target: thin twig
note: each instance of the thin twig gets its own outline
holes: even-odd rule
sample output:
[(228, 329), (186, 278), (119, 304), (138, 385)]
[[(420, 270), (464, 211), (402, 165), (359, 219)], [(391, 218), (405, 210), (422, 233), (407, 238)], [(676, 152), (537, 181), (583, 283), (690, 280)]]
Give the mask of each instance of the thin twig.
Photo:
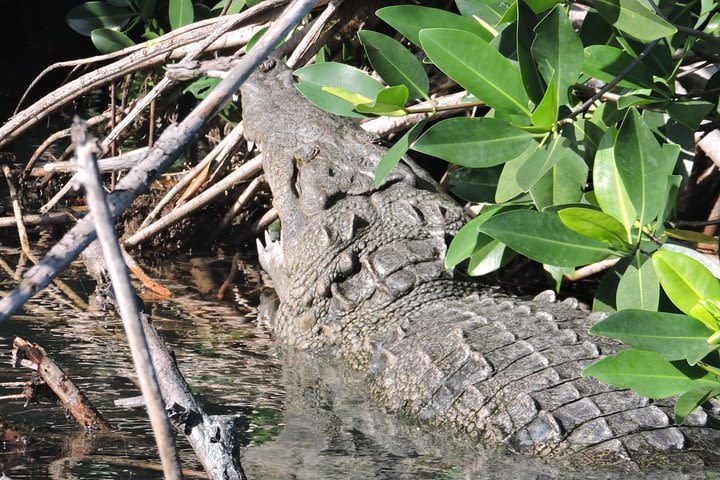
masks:
[[(103, 145), (107, 146), (113, 143), (119, 136), (135, 119), (147, 106), (151, 106), (158, 97), (166, 90), (175, 83), (172, 79), (166, 76), (152, 88), (150, 92), (137, 102), (137, 103), (128, 114), (108, 135), (103, 141)], [(254, 15), (257, 6), (248, 10), (242, 15), (218, 29), (197, 45), (180, 61), (181, 64), (185, 62), (190, 62), (198, 56), (210, 45), (232, 28), (246, 21)], [(56, 202), (70, 190), (64, 187), (52, 200)], [(67, 183), (70, 184), (75, 182), (76, 178), (74, 175)], [(41, 209), (41, 213), (48, 211), (50, 207), (44, 206), (45, 210)]]
[(298, 67), (297, 63), (305, 54), (319, 39), (323, 30), (328, 22), (343, 2), (343, 0), (331, 0), (325, 9), (317, 18), (314, 24), (310, 27), (305, 35), (288, 60), (287, 65), (292, 69)]
[[(202, 33), (216, 28), (218, 23), (224, 24), (229, 21), (234, 21), (238, 15), (242, 15), (248, 11), (229, 17), (220, 17), (203, 20), (172, 31), (153, 41), (148, 49), (148, 43), (138, 44), (113, 53), (74, 60), (55, 63), (44, 69), (25, 90), (19, 102), (13, 115), (17, 115), (22, 104), (32, 89), (46, 74), (55, 69), (67, 67), (74, 67), (96, 63), (123, 57), (157, 47), (159, 52), (145, 52), (154, 55), (159, 55), (168, 50), (172, 51), (198, 40), (198, 32)], [(267, 8), (275, 9), (289, 2), (285, 0), (278, 0), (263, 6)], [(164, 49), (164, 43), (170, 45), (169, 49)]]
[(261, 156), (258, 155), (244, 164), (222, 180), (199, 195), (143, 229), (137, 232), (123, 242), (124, 248), (132, 248), (146, 241), (153, 236), (167, 229), (181, 220), (209, 203), (235, 185), (250, 178), (262, 169), (262, 163)]
[(140, 228), (144, 228), (151, 224), (152, 222), (172, 199), (183, 189), (192, 182), (195, 177), (210, 163), (225, 152), (229, 150), (239, 143), (243, 136), (243, 127), (241, 121), (205, 158), (194, 167), (176, 184), (171, 188), (141, 223)]
[(594, 95), (582, 105), (573, 111), (566, 117), (557, 122), (558, 126), (570, 123), (579, 115), (588, 110), (594, 103), (626, 77), (637, 65), (641, 63), (644, 59), (659, 42), (659, 39), (652, 42), (629, 64), (610, 82), (603, 87)]
[(478, 101), (479, 102), (472, 102), (462, 103), (451, 105), (443, 105), (434, 107), (409, 107), (405, 109), (408, 114), (425, 113), (432, 113), (438, 111), (442, 111), (459, 110), (473, 108), (480, 106), (486, 106), (486, 103)]
[(657, 15), (664, 20), (667, 21), (680, 32), (694, 37), (703, 39), (711, 42), (720, 45), (720, 38), (713, 36), (701, 31), (688, 27), (674, 23), (670, 22), (659, 7), (654, 0), (647, 0), (654, 10)]
[(6, 179), (11, 200), (13, 210), (15, 218), (22, 251), (28, 256), (30, 253), (30, 246), (28, 237), (24, 222), (23, 221), (22, 212), (19, 195), (11, 174), (10, 167), (6, 164), (2, 164), (1, 168)]
[(118, 304), (119, 312), (123, 322), (134, 365), (157, 444), (165, 479), (182, 479), (179, 460), (172, 429), (167, 414), (151, 359), (138, 310), (135, 296), (115, 233), (113, 220), (107, 204), (100, 175), (96, 162), (97, 153), (103, 151), (77, 116), (72, 128), (72, 135), (78, 161), (82, 168), (82, 182), (86, 191), (88, 204), (93, 217), (98, 238), (100, 242)]
[(255, 178), (245, 189), (240, 195), (229, 211), (226, 214), (218, 226), (209, 237), (208, 241), (211, 242), (219, 236), (239, 213), (243, 207), (245, 207), (253, 197), (264, 180), (261, 176)]
[(720, 219), (716, 219), (714, 220), (701, 221), (679, 220), (668, 220), (666, 223), (672, 228), (685, 228), (702, 227), (710, 225), (720, 225)]
[(577, 281), (603, 271), (611, 267), (617, 263), (621, 259), (617, 258), (612, 258), (591, 264), (581, 268), (577, 269), (573, 275), (566, 275), (565, 278), (571, 281)]

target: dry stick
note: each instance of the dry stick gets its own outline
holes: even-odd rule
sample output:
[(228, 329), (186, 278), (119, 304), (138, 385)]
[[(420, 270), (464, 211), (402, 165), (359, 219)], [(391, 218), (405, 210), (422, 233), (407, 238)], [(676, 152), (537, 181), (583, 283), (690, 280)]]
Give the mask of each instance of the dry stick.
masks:
[[(51, 145), (60, 139), (70, 135), (70, 128), (58, 131), (49, 136), (34, 152), (24, 169), (22, 175), (24, 178), (32, 170), (36, 162), (39, 158), (49, 147)], [(108, 110), (88, 120), (87, 121), (88, 126), (93, 127), (107, 120), (111, 117), (111, 112)], [(125, 113), (126, 109), (120, 108), (119, 113)]]
[[(75, 219), (72, 215), (66, 212), (59, 213), (54, 213), (42, 215), (26, 215), (22, 216), (22, 220), (25, 225), (50, 225), (65, 224)], [(16, 227), (17, 221), (16, 217), (0, 217), (0, 228)]]
[(19, 196), (9, 167), (7, 164), (3, 164), (1, 167), (7, 182), (13, 210), (16, 221), (18, 233), (22, 250), (26, 255), (30, 255), (30, 245), (26, 229), (23, 220)]
[[(14, 116), (0, 128), (0, 148), (4, 147), (40, 120), (78, 96), (126, 74), (163, 61), (169, 56), (175, 58), (188, 54), (186, 49), (178, 47), (197, 42), (207, 37), (208, 32), (216, 32), (217, 26), (211, 25), (216, 28), (199, 29), (191, 31), (179, 41), (169, 41), (164, 37), (154, 40), (151, 46), (135, 52), (124, 58), (80, 77), (57, 89)], [(225, 17), (226, 21), (233, 21), (241, 15), (247, 21), (261, 21), (287, 2), (287, 0), (267, 0), (235, 16)], [(240, 43), (247, 43), (253, 32), (241, 32)], [(219, 39), (207, 49), (228, 48)]]
[(82, 173), (82, 182), (86, 190), (87, 200), (94, 221), (97, 234), (109, 272), (120, 315), (123, 322), (135, 369), (138, 375), (140, 387), (157, 444), (165, 479), (178, 479), (182, 478), (177, 450), (175, 445), (173, 432), (167, 415), (138, 311), (135, 293), (131, 286), (129, 277), (119, 244), (115, 235), (113, 219), (107, 204), (99, 171), (95, 162), (97, 154), (103, 150), (80, 119), (76, 117), (72, 129), (72, 138)]
[(245, 181), (261, 171), (262, 167), (261, 155), (258, 155), (244, 164), (217, 183), (199, 195), (150, 225), (137, 232), (123, 242), (124, 248), (132, 248), (147, 240), (158, 233), (165, 230), (221, 195), (236, 184)]
[(111, 428), (104, 419), (80, 390), (75, 385), (61, 368), (47, 356), (45, 352), (39, 345), (28, 342), (20, 338), (15, 338), (13, 345), (13, 362), (15, 366), (22, 364), (38, 372), (46, 383), (57, 396), (68, 411), (79, 424), (88, 429), (106, 431)]
[(229, 288), (236, 276), (238, 271), (238, 262), (240, 258), (240, 254), (236, 253), (233, 257), (231, 263), (231, 269), (224, 281), (218, 290), (216, 297), (218, 300), (222, 300), (224, 296), (225, 291)]
[[(377, 117), (362, 124), (361, 127), (371, 133), (382, 136), (404, 130), (418, 123), (428, 116), (424, 113), (408, 114), (401, 117)], [(467, 93), (463, 91), (435, 98), (432, 102), (422, 102), (410, 108), (427, 109), (432, 110), (433, 102), (437, 111), (439, 107), (451, 105), (456, 105)], [(454, 114), (454, 111), (440, 109), (438, 113), (433, 118), (438, 119)]]
[(571, 281), (576, 281), (587, 277), (592, 275), (603, 271), (611, 267), (617, 263), (621, 259), (617, 258), (612, 258), (591, 264), (584, 267), (578, 269), (571, 275), (565, 275), (565, 278)]
[(172, 199), (194, 179), (207, 165), (224, 152), (228, 151), (236, 145), (243, 137), (243, 127), (241, 121), (205, 158), (194, 167), (177, 183), (170, 189), (156, 206), (141, 223), (140, 228), (143, 228), (149, 225)]
[[(154, 102), (164, 91), (175, 83), (170, 77), (164, 77), (161, 81), (156, 84), (150, 92), (137, 102), (137, 103), (128, 114), (108, 135), (103, 141), (103, 146), (111, 145), (119, 136), (135, 119), (148, 105), (152, 105)], [(215, 31), (192, 49), (179, 63), (189, 62), (193, 60), (202, 53), (205, 49), (229, 30), (248, 20), (246, 18), (252, 18), (256, 11), (259, 10), (261, 5), (256, 5), (242, 14), (237, 18)], [(76, 176), (75, 174), (58, 193), (48, 202), (39, 209), (40, 213), (45, 213), (61, 199), (70, 190), (70, 186), (75, 184)]]
[(278, 219), (278, 215), (277, 210), (273, 207), (266, 212), (248, 229), (242, 232), (234, 238), (239, 244), (249, 240), (250, 240), (264, 230), (273, 222)]
[[(139, 163), (148, 153), (148, 147), (142, 147), (118, 156), (101, 159), (97, 162), (99, 170), (103, 173), (108, 172), (113, 172), (130, 169)], [(33, 169), (29, 174), (33, 177), (42, 177), (54, 172), (70, 173), (74, 173), (78, 171), (78, 164), (73, 160), (69, 161), (47, 163), (40, 168)]]
[[(226, 416), (215, 416), (207, 415), (193, 397), (191, 390), (177, 367), (174, 356), (168, 349), (147, 314), (143, 312), (141, 316), (142, 324), (152, 355), (152, 361), (159, 376), (160, 387), (166, 405), (170, 405), (171, 417), (176, 431), (185, 435), (210, 478), (214, 480), (245, 480), (238, 454), (239, 445), (235, 434), (234, 421)], [(112, 296), (107, 284), (107, 267), (96, 241), (81, 254), (89, 272), (99, 285), (96, 291), (99, 305), (117, 310), (117, 303)]]
[(240, 195), (229, 211), (225, 215), (218, 226), (213, 232), (208, 239), (208, 242), (211, 243), (220, 235), (240, 212), (240, 210), (246, 206), (255, 194), (264, 181), (261, 175), (260, 177), (255, 177)]
[[(274, 48), (310, 10), (315, 2), (311, 0), (294, 0), (237, 67), (232, 70), (230, 75), (224, 80), (178, 125), (168, 127), (158, 139), (155, 146), (144, 160), (124, 176), (108, 199), (113, 216), (117, 216), (163, 172), (178, 158), (183, 148), (196, 138), (205, 121), (218, 113), (252, 72)], [(90, 214), (74, 227), (51, 249), (43, 260), (27, 272), (19, 285), (0, 300), (0, 322), (5, 321), (34, 294), (47, 286), (52, 279), (67, 266), (96, 238)]]
[(339, 6), (343, 3), (343, 0), (331, 0), (324, 11), (318, 17), (314, 24), (309, 29), (300, 42), (286, 63), (291, 69), (295, 69), (297, 63), (304, 55), (318, 40), (321, 36), (324, 27), (337, 10)]

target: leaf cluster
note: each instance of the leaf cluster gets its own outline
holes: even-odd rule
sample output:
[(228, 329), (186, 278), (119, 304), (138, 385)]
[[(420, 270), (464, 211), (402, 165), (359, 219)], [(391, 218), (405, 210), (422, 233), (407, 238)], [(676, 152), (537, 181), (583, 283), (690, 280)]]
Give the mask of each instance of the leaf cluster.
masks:
[[(375, 31), (361, 31), (358, 36), (370, 65), (380, 79), (352, 66), (328, 61), (327, 50), (311, 65), (297, 70), (298, 89), (315, 104), (335, 114), (356, 117), (426, 114), (424, 119), (408, 130), (382, 158), (375, 173), (378, 186), (409, 149), (447, 161), (451, 190), (459, 197), (483, 205), (479, 215), (461, 229), (447, 251), (446, 266), (466, 265), (470, 275), (483, 275), (498, 269), (519, 253), (543, 264), (559, 285), (564, 275), (572, 277), (576, 267), (613, 259), (617, 263), (605, 274), (595, 297), (594, 310), (617, 312), (593, 329), (593, 333), (615, 337), (634, 347), (588, 368), (585, 373), (656, 399), (679, 394), (677, 417), (679, 422), (697, 405), (719, 391), (713, 363), (720, 297), (717, 285), (718, 268), (687, 245), (698, 242), (718, 243), (713, 237), (667, 227), (687, 173), (681, 160), (692, 160), (693, 134), (702, 121), (717, 119), (720, 76), (711, 77), (703, 91), (689, 93), (682, 83), (693, 62), (717, 63), (720, 41), (718, 1), (605, 0), (591, 3), (578, 32), (569, 19), (570, 6), (554, 0), (518, 0), (510, 4), (496, 0), (455, 0), (458, 13), (416, 5), (391, 6), (376, 11), (377, 16), (399, 33), (395, 38)], [(436, 121), (437, 108), (430, 96), (429, 63), (466, 91), (466, 99), (454, 108), (472, 114)], [(663, 312), (663, 291), (685, 315)], [(431, 108), (418, 108), (413, 101), (430, 102)]]
[[(144, 30), (140, 37), (148, 43), (170, 30), (174, 30), (197, 21), (219, 15), (226, 2), (221, 0), (211, 8), (201, 3), (195, 3), (191, 0), (170, 0), (166, 1), (150, 0), (93, 0), (81, 4), (71, 9), (66, 16), (66, 23), (79, 34), (90, 37), (94, 45), (100, 53), (108, 54), (137, 44), (129, 35), (139, 25), (144, 25)], [(233, 0), (226, 14), (238, 13), (246, 6), (252, 6), (260, 0)]]

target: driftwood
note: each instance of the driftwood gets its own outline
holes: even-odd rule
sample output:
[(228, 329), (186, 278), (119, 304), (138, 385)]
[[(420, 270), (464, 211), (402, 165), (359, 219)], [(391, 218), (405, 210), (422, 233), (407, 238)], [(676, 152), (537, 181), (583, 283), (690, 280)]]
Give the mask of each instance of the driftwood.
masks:
[[(140, 317), (142, 326), (163, 399), (176, 432), (185, 435), (211, 479), (244, 479), (238, 451), (239, 445), (234, 433), (234, 424), (225, 418), (207, 415), (194, 398), (188, 385), (179, 370), (172, 354), (163, 341), (146, 312), (141, 312)], [(96, 296), (100, 306), (107, 309), (117, 310), (118, 306), (109, 284), (106, 264), (99, 246), (96, 241), (82, 253), (82, 258), (90, 274), (97, 282)]]
[[(68, 414), (74, 418), (76, 422), (88, 430), (107, 431), (110, 427), (97, 410), (87, 398), (77, 387), (66, 373), (51, 359), (47, 356), (43, 348), (38, 345), (17, 337), (13, 342), (13, 366), (23, 365), (37, 372), (46, 386), (50, 388), (62, 404)], [(32, 389), (41, 387), (35, 382)]]
[[(64, 212), (58, 212), (60, 213), (36, 214), (22, 215), (22, 220), (25, 226), (46, 225), (66, 224), (75, 218), (70, 213)], [(0, 217), (0, 228), (17, 227), (17, 218), (13, 216), (14, 217)]]
[(106, 200), (99, 171), (96, 162), (98, 154), (102, 152), (101, 145), (87, 129), (87, 125), (76, 116), (71, 129), (71, 134), (84, 187), (86, 192), (88, 205), (92, 214), (100, 245), (103, 253), (104, 267), (107, 271), (105, 278), (111, 278), (115, 302), (114, 306), (122, 319), (135, 370), (137, 374), (163, 468), (165, 478), (169, 480), (178, 480), (182, 478), (179, 459), (174, 436), (165, 409), (158, 382), (149, 351), (136, 301), (136, 294), (131, 285), (121, 249), (115, 234), (113, 221)]
[[(100, 159), (97, 163), (100, 172), (102, 173), (126, 170), (130, 169), (139, 163), (148, 154), (148, 149), (143, 147), (118, 156)], [(32, 169), (28, 174), (32, 177), (43, 177), (53, 172), (72, 173), (79, 171), (77, 163), (74, 159), (69, 161), (47, 163), (40, 167)]]

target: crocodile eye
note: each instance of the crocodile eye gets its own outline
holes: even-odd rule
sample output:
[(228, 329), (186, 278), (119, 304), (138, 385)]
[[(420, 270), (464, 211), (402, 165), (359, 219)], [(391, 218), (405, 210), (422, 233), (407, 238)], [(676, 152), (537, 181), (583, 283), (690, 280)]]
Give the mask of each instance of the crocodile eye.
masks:
[(274, 68), (276, 64), (276, 59), (274, 58), (268, 58), (262, 62), (258, 68), (260, 71), (264, 72), (268, 72)]

